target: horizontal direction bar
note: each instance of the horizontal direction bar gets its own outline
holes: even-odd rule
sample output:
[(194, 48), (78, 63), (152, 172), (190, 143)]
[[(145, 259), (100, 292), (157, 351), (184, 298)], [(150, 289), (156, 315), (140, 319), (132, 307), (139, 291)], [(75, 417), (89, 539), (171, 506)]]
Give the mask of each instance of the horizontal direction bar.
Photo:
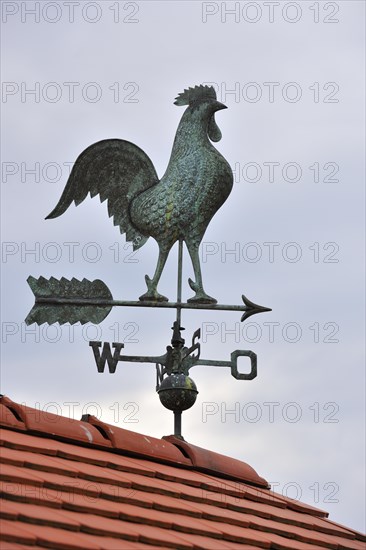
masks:
[(246, 311), (246, 306), (244, 305), (203, 304), (197, 303), (189, 303), (146, 301), (135, 301), (113, 300), (81, 298), (49, 297), (36, 297), (35, 304), (52, 305), (99, 306), (106, 307), (120, 306), (123, 307), (143, 307), (166, 308), (177, 309), (175, 308), (188, 309), (208, 310), (239, 311)]

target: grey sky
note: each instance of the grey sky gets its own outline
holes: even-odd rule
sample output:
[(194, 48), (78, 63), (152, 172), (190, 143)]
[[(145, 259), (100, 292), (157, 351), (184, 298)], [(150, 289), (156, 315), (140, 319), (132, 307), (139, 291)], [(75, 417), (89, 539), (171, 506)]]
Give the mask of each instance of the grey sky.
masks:
[[(88, 407), (108, 422), (157, 437), (171, 433), (173, 419), (156, 397), (154, 366), (119, 365), (115, 375), (97, 373), (88, 340), (125, 341), (126, 354), (162, 354), (171, 337), (172, 311), (114, 309), (100, 327), (25, 327), (23, 322), (34, 301), (25, 279), (30, 276), (102, 279), (118, 299), (135, 299), (145, 291), (144, 274), (153, 275), (158, 247), (152, 239), (133, 256), (97, 198), (86, 201), (54, 221), (43, 218), (53, 209), (66, 183), (70, 164), (91, 143), (116, 136), (136, 143), (150, 156), (160, 177), (164, 172), (183, 108), (173, 106), (174, 97), (186, 87), (213, 82), (227, 109), (215, 117), (224, 137), (216, 146), (235, 170), (235, 185), (230, 197), (211, 222), (202, 244), (201, 257), (206, 291), (223, 303), (240, 303), (242, 292), (255, 302), (274, 308), (272, 313), (253, 317), (243, 326), (235, 313), (184, 312), (183, 319), (186, 341), (201, 326), (202, 357), (227, 360), (234, 349), (251, 349), (258, 354), (258, 378), (250, 383), (235, 381), (225, 369), (196, 368), (191, 373), (200, 391), (196, 405), (183, 416), (183, 435), (193, 443), (246, 461), (273, 484), (273, 489), (329, 511), (331, 519), (364, 531), (364, 150), (364, 2), (97, 2), (2, 2), (2, 122), (2, 391), (12, 399), (68, 416), (73, 409), (77, 419)], [(161, 281), (160, 291), (174, 299), (177, 249), (173, 250)], [(184, 257), (184, 299), (191, 295), (187, 281), (192, 269)]]

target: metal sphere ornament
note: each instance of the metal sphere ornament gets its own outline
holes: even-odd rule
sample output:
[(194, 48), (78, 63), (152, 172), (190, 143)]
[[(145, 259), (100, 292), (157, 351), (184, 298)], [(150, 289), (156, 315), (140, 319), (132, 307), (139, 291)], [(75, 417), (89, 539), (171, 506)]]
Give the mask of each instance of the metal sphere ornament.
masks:
[(172, 411), (181, 412), (187, 410), (193, 406), (196, 400), (198, 392), (195, 382), (188, 376), (182, 373), (178, 373), (165, 377), (158, 390), (159, 398), (164, 407)]

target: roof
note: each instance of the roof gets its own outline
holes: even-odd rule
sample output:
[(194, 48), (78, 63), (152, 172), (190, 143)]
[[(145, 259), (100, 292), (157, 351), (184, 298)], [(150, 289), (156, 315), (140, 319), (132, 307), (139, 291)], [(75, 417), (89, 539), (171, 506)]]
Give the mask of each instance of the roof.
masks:
[(366, 536), (330, 521), (326, 512), (272, 492), (267, 482), (246, 463), (200, 448), (172, 436), (156, 439), (104, 423), (89, 414), (79, 421), (48, 413), (17, 404), (3, 396), (0, 401), (1, 448), (1, 549), (50, 548), (54, 550), (144, 550), (169, 548), (187, 550), (207, 549), (211, 550), (244, 549), (314, 550), (320, 548), (365, 550)]

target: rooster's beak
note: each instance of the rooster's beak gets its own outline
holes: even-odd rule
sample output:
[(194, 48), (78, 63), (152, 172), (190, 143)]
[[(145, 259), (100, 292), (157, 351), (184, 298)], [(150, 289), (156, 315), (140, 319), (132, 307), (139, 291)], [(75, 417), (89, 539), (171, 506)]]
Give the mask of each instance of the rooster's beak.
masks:
[(229, 108), (227, 106), (217, 101), (216, 103), (215, 101), (215, 109), (216, 111), (225, 109)]

